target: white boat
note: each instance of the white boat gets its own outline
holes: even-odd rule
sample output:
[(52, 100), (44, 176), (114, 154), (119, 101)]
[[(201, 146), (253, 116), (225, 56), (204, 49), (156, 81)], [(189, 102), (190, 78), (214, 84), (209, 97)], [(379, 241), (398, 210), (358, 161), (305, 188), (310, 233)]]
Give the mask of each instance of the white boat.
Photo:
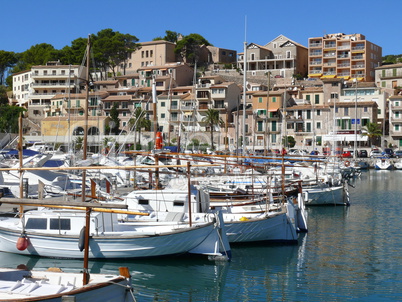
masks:
[(324, 205), (347, 205), (348, 202), (345, 195), (344, 185), (330, 186), (326, 184), (322, 184), (314, 187), (308, 188), (302, 188), (305, 195), (304, 199), (307, 206)]
[(113, 301), (120, 302), (136, 301), (132, 291), (131, 280), (127, 269), (122, 268), (120, 273), (126, 275), (96, 274), (91, 274), (89, 280), (84, 284), (83, 274), (77, 273), (67, 273), (57, 269), (50, 269), (45, 271), (21, 269), (0, 268), (0, 301), (25, 301), (53, 301), (51, 302), (64, 301), (86, 302), (95, 301)]
[(191, 203), (188, 202), (188, 191), (178, 189), (148, 190), (133, 191), (124, 198), (124, 202), (130, 210), (149, 213), (149, 216), (136, 217), (136, 215), (127, 217), (127, 223), (132, 219), (137, 219), (145, 221), (163, 221), (165, 216), (169, 215), (182, 224), (191, 220), (194, 224), (210, 220), (214, 212), (218, 210), (222, 212), (225, 229), (227, 237), (230, 243), (235, 242), (255, 242), (259, 241), (286, 242), (296, 242), (298, 237), (297, 231), (307, 231), (307, 217), (302, 200), (295, 203), (290, 199), (282, 205), (265, 204), (239, 205), (233, 208), (230, 206), (220, 206), (210, 210), (209, 196), (208, 192), (193, 187), (191, 191)]
[(394, 162), (394, 167), (395, 169), (402, 170), (402, 159), (400, 159)]
[(192, 226), (188, 224), (179, 224), (167, 216), (165, 223), (144, 223), (140, 221), (133, 221), (129, 224), (119, 220), (116, 213), (92, 211), (89, 219), (84, 211), (60, 209), (29, 210), (23, 215), (23, 219), (12, 217), (0, 217), (0, 251), (26, 255), (35, 255), (44, 257), (67, 258), (75, 258), (80, 259), (84, 258), (83, 235), (85, 231), (86, 219), (90, 220), (88, 239), (88, 259), (141, 258), (184, 254), (189, 253), (205, 255), (209, 258), (218, 257), (225, 257), (230, 258), (230, 248), (222, 233), (221, 228), (223, 224), (221, 216), (217, 213), (213, 220)]
[(377, 159), (374, 164), (374, 168), (377, 170), (391, 170), (393, 169), (393, 165), (390, 159), (384, 158), (379, 158), (381, 159)]

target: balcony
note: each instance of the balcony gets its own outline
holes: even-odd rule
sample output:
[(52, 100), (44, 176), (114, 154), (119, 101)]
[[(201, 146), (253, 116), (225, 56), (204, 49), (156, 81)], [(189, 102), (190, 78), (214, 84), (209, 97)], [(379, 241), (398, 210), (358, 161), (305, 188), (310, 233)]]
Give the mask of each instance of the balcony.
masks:
[(332, 48), (336, 48), (336, 43), (335, 42), (333, 43), (325, 43), (324, 47), (325, 49)]
[(205, 88), (203, 89), (208, 89), (210, 88), (212, 84), (210, 83), (206, 83), (202, 84), (196, 84), (196, 89), (200, 89)]
[(309, 47), (312, 48), (317, 48), (317, 47), (321, 48), (322, 47), (322, 43), (321, 42), (317, 43), (312, 42), (312, 43), (309, 44)]
[(348, 62), (346, 63), (341, 63), (336, 66), (339, 68), (349, 68), (350, 67), (350, 63)]
[(350, 49), (350, 45), (338, 45), (337, 49), (340, 50), (346, 50)]
[(311, 53), (310, 51), (310, 56), (322, 56), (322, 52), (320, 51), (312, 51)]
[(358, 64), (352, 65), (352, 69), (364, 69), (365, 68), (365, 64), (363, 62), (362, 64)]
[(320, 65), (323, 63), (320, 61), (314, 61), (310, 62), (310, 65)]
[(74, 73), (69, 74), (67, 73), (63, 73), (65, 74), (58, 72), (60, 73), (54, 73), (56, 74), (51, 73), (47, 74), (39, 73), (34, 73), (33, 71), (32, 76), (32, 78), (35, 79), (45, 78), (50, 79), (48, 78), (53, 78), (57, 79), (58, 78), (62, 78), (64, 79), (78, 77), (78, 75)]

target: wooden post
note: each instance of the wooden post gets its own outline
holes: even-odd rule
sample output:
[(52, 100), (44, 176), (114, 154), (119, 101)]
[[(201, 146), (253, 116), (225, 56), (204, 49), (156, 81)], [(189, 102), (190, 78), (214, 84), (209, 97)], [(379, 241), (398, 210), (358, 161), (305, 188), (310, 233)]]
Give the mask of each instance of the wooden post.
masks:
[(188, 199), (189, 217), (189, 224), (190, 228), (192, 226), (191, 203), (191, 181), (190, 162), (187, 162), (187, 168), (188, 186)]

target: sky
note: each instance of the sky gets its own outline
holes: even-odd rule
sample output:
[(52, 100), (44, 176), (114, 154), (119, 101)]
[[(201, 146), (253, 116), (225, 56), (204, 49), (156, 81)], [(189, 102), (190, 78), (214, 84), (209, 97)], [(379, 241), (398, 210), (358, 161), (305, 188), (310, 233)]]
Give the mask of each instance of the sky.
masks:
[(358, 33), (365, 35), (367, 40), (382, 47), (383, 56), (391, 54), (402, 54), (401, 31), (402, 27), (397, 13), (402, 11), (402, 0), (329, 1), (318, 0), (249, 0), (245, 1), (235, 0), (155, 0), (151, 1), (129, 0), (71, 0), (67, 1), (51, 0), (0, 0), (0, 23), (1, 29), (0, 50), (22, 52), (37, 44), (44, 43), (51, 44), (57, 49), (61, 49), (75, 39), (97, 33), (103, 29), (110, 28), (121, 33), (136, 36), (140, 42), (152, 41), (156, 37), (163, 37), (168, 30), (187, 35), (193, 33), (200, 34), (214, 46), (242, 52), (244, 48), (244, 42), (264, 45), (281, 35), (307, 47), (309, 37), (321, 37), (326, 34), (337, 33), (351, 34)]

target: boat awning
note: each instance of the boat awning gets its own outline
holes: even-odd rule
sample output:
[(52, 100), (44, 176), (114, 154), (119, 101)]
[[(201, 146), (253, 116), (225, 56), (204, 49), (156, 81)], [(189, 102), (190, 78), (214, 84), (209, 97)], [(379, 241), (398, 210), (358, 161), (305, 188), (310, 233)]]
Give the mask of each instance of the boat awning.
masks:
[(338, 134), (332, 135), (334, 134), (330, 134), (328, 135), (323, 135), (322, 138), (323, 141), (327, 141), (332, 142), (330, 141), (345, 142), (353, 142), (356, 140), (359, 142), (367, 142), (368, 140), (368, 136), (362, 136), (361, 134), (357, 134), (357, 138), (355, 135), (356, 134)]

